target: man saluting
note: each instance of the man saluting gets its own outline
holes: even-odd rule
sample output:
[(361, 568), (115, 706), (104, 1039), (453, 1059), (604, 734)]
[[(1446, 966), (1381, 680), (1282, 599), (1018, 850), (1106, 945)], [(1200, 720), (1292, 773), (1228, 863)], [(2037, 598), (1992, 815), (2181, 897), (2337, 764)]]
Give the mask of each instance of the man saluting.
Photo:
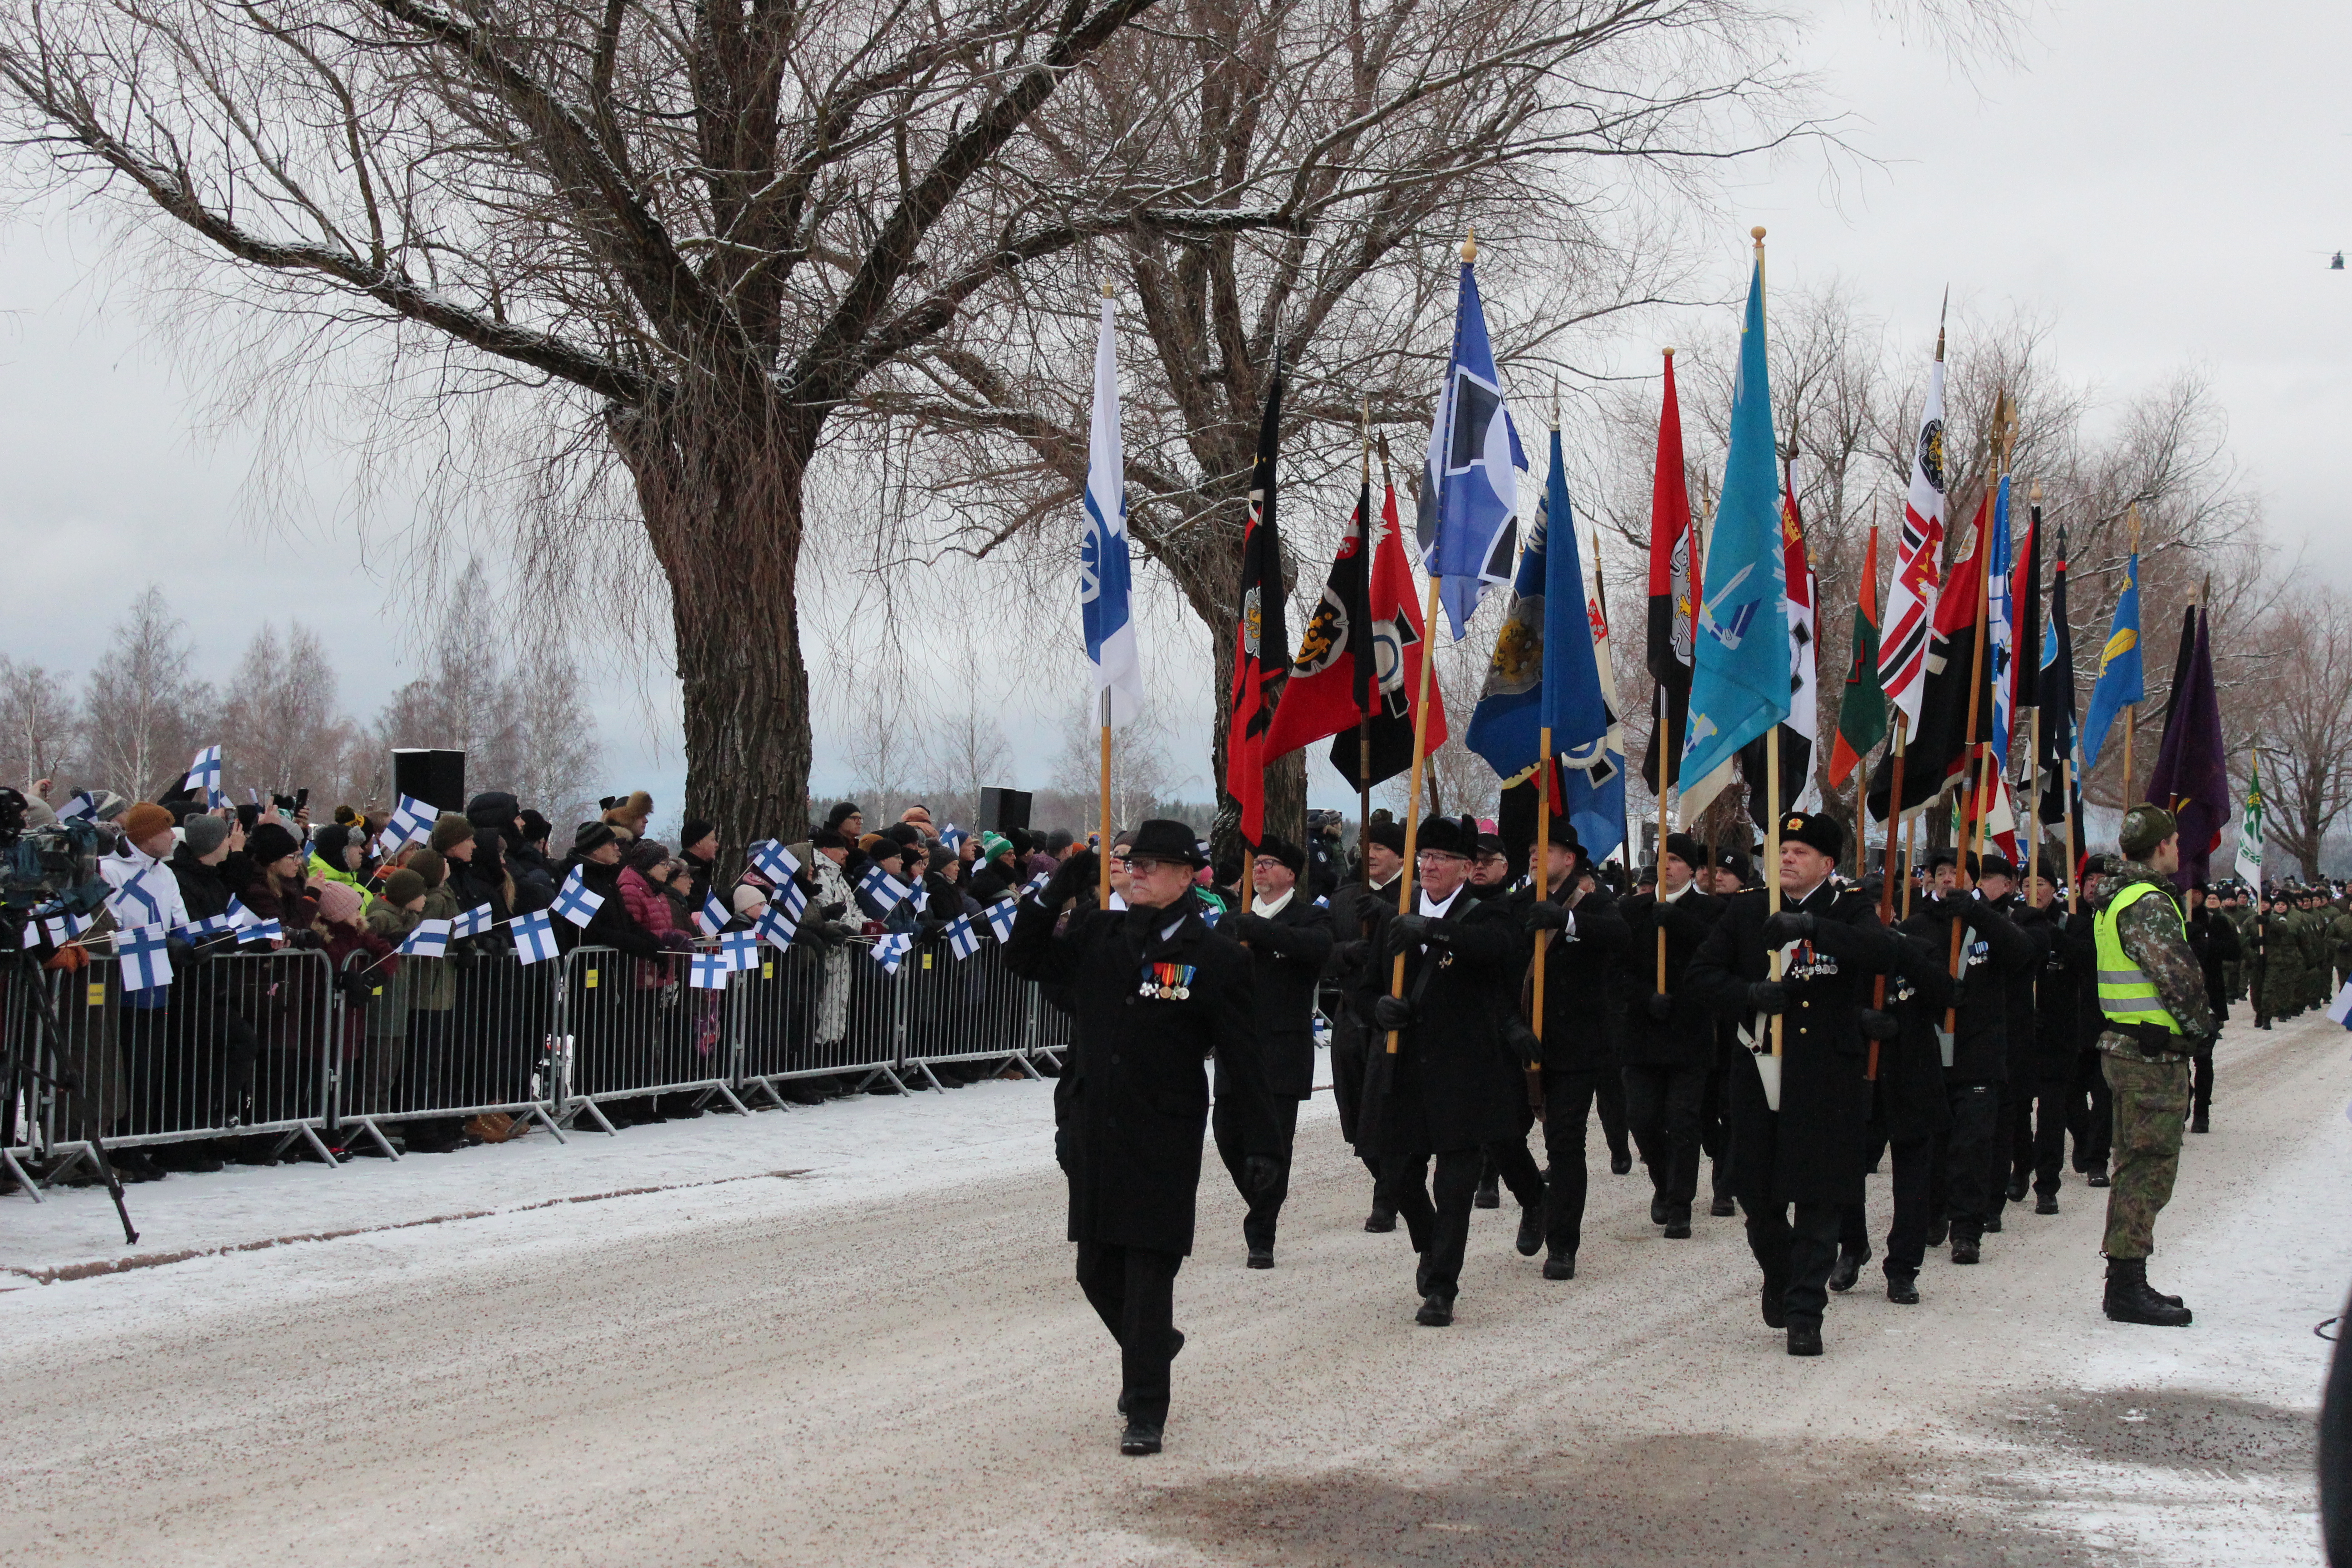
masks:
[(1252, 1189), (1269, 1190), (1279, 1178), (1280, 1137), (1268, 1099), (1253, 1018), (1250, 961), (1232, 941), (1210, 931), (1191, 889), (1202, 858), (1191, 829), (1178, 821), (1146, 820), (1129, 841), (1125, 910), (1083, 910), (1057, 933), (1057, 918), (1097, 876), (1091, 850), (1066, 858), (1036, 897), (1022, 900), (1003, 956), (1014, 973), (1070, 988), (1076, 1037), (1055, 1089), (1056, 1152), (1069, 1189), (1068, 1237), (1077, 1247), (1076, 1280), (1122, 1350), (1122, 1454), (1160, 1453), (1170, 1397), (1170, 1366), (1184, 1338), (1172, 1328), (1172, 1280), (1192, 1247), (1210, 1092), (1202, 1061), (1213, 1053)]
[[(1869, 976), (1894, 968), (1901, 957), (1900, 941), (1880, 924), (1869, 897), (1829, 880), (1843, 848), (1843, 829), (1827, 816), (1791, 812), (1781, 818), (1779, 875), (1783, 909), (1772, 914), (1762, 889), (1736, 894), (1691, 961), (1685, 983), (1720, 1015), (1739, 1019), (1758, 1054), (1769, 1053), (1771, 1017), (1780, 1016), (1782, 1044), (1779, 1106), (1769, 1106), (1759, 1072), (1735, 1068), (1730, 1078), (1735, 1192), (1746, 1215), (1749, 1246), (1764, 1275), (1761, 1310), (1768, 1326), (1786, 1329), (1789, 1354), (1819, 1355), (1828, 1277), (1837, 1256), (1843, 1208), (1864, 1201), (1864, 1135), (1869, 1101), (1860, 1016), (1869, 1004)], [(1771, 954), (1784, 953), (1781, 979), (1770, 979)]]

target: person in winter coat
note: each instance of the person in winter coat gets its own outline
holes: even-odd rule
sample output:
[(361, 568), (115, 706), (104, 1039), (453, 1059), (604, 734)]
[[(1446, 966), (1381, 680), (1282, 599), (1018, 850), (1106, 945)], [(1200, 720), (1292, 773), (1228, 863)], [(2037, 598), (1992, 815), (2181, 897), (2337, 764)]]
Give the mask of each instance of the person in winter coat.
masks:
[[(394, 1098), (400, 1083), (411, 1003), (413, 958), (393, 957), (374, 969), (373, 994), (367, 1009), (367, 1031), (362, 1071), (362, 1108), (369, 1114), (381, 1114), (398, 1109)], [(384, 880), (381, 894), (366, 912), (367, 929), (388, 947), (396, 949), (423, 920), (427, 893), (424, 879), (416, 870), (404, 868), (395, 870)]]
[(488, 904), (493, 921), (503, 921), (511, 914), (509, 889), (493, 847), (485, 855), (486, 844), (471, 819), (457, 814), (446, 812), (436, 820), (429, 847), (443, 857), (448, 870), (444, 884), (459, 914)]
[(680, 857), (691, 873), (691, 887), (688, 896), (690, 909), (699, 910), (714, 885), (716, 861), (719, 851), (719, 839), (715, 825), (704, 819), (689, 818), (683, 825), (679, 837)]
[[(1330, 907), (1336, 944), (1329, 970), (1331, 988), (1344, 998), (1366, 982), (1366, 971), (1378, 962), (1368, 935), (1378, 917), (1371, 906), (1396, 907), (1402, 868), (1403, 827), (1398, 823), (1375, 817), (1366, 830), (1368, 872), (1360, 863), (1356, 878), (1339, 889)], [(1374, 1036), (1353, 1006), (1342, 1002), (1332, 1008), (1331, 1070), (1341, 1135), (1374, 1178), (1374, 1194), (1364, 1229), (1376, 1234), (1392, 1233), (1397, 1216), (1381, 1187), (1379, 1157), (1358, 1141), (1362, 1091)]]
[[(1552, 1176), (1545, 1185), (1540, 1240), (1547, 1251), (1544, 1278), (1560, 1281), (1575, 1278), (1585, 1201), (1588, 1118), (1604, 1083), (1622, 1081), (1617, 1048), (1622, 1026), (1617, 971), (1632, 940), (1629, 928), (1612, 896), (1585, 876), (1585, 858), (1572, 825), (1554, 816), (1546, 847), (1547, 895), (1537, 900), (1531, 883), (1518, 905), (1523, 925), (1543, 946), (1545, 994), (1540, 1054), (1544, 1107), (1544, 1143)], [(1680, 1211), (1682, 1235), (1688, 1236), (1687, 1195)], [(1519, 1250), (1532, 1256), (1536, 1237), (1522, 1237)], [(1531, 983), (1523, 996), (1530, 1013), (1534, 1003)], [(1654, 1203), (1653, 1218), (1673, 1214)]]
[(608, 825), (626, 832), (632, 839), (644, 837), (654, 806), (653, 799), (646, 791), (635, 791), (625, 796), (608, 797), (601, 819)]
[[(1705, 851), (1691, 835), (1669, 834), (1660, 863), (1662, 885), (1633, 893), (1620, 904), (1628, 933), (1621, 971), (1628, 1001), (1621, 1049), (1630, 1131), (1653, 1184), (1652, 1219), (1670, 1239), (1689, 1237), (1701, 1153), (1706, 1090), (1717, 1051), (1717, 1026), (1710, 1012), (1685, 983), (1689, 962), (1722, 911), (1722, 900), (1698, 889), (1695, 879)], [(1663, 986), (1658, 983), (1662, 936), (1664, 959)]]
[[(2038, 922), (2042, 929), (2042, 958), (2034, 977), (2033, 1068), (2037, 1119), (2032, 1184), (2038, 1215), (2056, 1215), (2080, 1056), (2091, 1044), (2082, 1024), (2085, 987), (2095, 988), (2092, 920), (2086, 910), (2068, 913), (2046, 867), (2053, 862), (2045, 858), (2028, 887), (2030, 910), (2020, 921)], [(2077, 1171), (2088, 1169), (2084, 1144), (2077, 1140)]]
[[(1894, 1207), (1883, 1268), (1888, 1300), (1897, 1304), (1918, 1304), (1916, 1283), (1925, 1255), (1932, 1201), (1930, 1186), (1939, 1144), (1951, 1121), (1938, 1037), (1945, 1010), (1954, 993), (1942, 952), (1928, 936), (1902, 933), (1884, 1010), (1865, 1009), (1861, 1017), (1863, 1034), (1878, 1046), (1877, 1077), (1870, 1082), (1872, 1132), (1885, 1139), (1890, 1156)], [(1864, 1210), (1858, 1203), (1844, 1210), (1840, 1256), (1826, 1283), (1832, 1291), (1851, 1289), (1869, 1256)]]
[(1018, 868), (1012, 840), (992, 831), (980, 834), (980, 860), (972, 874), (970, 886), (972, 898), (985, 905), (1016, 894), (1024, 879)]
[(315, 887), (332, 882), (347, 886), (362, 895), (362, 909), (372, 897), (362, 875), (366, 842), (343, 824), (331, 823), (318, 829), (311, 841), (307, 875)]
[[(2217, 1028), (2227, 1023), (2229, 999), (2225, 970), (2241, 957), (2236, 930), (2227, 919), (2210, 907), (2205, 889), (2192, 886), (2188, 894), (2189, 910), (2186, 926), (2189, 945), (2197, 956), (2206, 982), (2208, 999)], [(2192, 1058), (2192, 1110), (2189, 1132), (2201, 1134), (2210, 1132), (2210, 1112), (2214, 1083), (2213, 1055), (2210, 1050)]]
[(1279, 1141), (1277, 1178), (1269, 1184), (1256, 1185), (1248, 1158), (1248, 1127), (1228, 1071), (1220, 1062), (1212, 1126), (1216, 1148), (1247, 1207), (1243, 1226), (1248, 1268), (1271, 1268), (1280, 1209), (1286, 1194), (1298, 1105), (1312, 1095), (1315, 1061), (1313, 1019), (1318, 984), (1333, 946), (1328, 908), (1318, 908), (1300, 879), (1307, 864), (1302, 848), (1269, 835), (1254, 856), (1254, 895), (1250, 909), (1223, 921), (1249, 952), (1259, 1053)]
[(1055, 1153), (1069, 1183), (1069, 1237), (1077, 1246), (1077, 1281), (1122, 1352), (1122, 1454), (1159, 1453), (1171, 1397), (1170, 1365), (1184, 1340), (1172, 1325), (1172, 1281), (1194, 1242), (1197, 1194), (1211, 1094), (1202, 1061), (1214, 1055), (1236, 1100), (1253, 1191), (1268, 1189), (1278, 1177), (1279, 1142), (1251, 1014), (1253, 992), (1249, 961), (1231, 940), (1209, 930), (1187, 885), (1199, 858), (1192, 829), (1173, 821), (1149, 821), (1139, 826), (1129, 859), (1129, 909), (1077, 912), (1059, 930), (1061, 917), (1097, 873), (1092, 851), (1069, 857), (1037, 898), (1023, 900), (1003, 956), (1009, 969), (1033, 981), (1067, 985), (1073, 993), (1076, 1035), (1055, 1089)]
[[(627, 916), (665, 952), (690, 952), (693, 944), (692, 933), (677, 925), (669, 900), (656, 887), (649, 873), (668, 862), (667, 847), (657, 841), (641, 840), (628, 848), (615, 880)], [(658, 989), (670, 984), (673, 978), (669, 960), (663, 958), (637, 964), (636, 985), (640, 990)]]
[(535, 811), (527, 810), (518, 813), (519, 840), (507, 847), (504, 853), (509, 877), (514, 886), (513, 912), (519, 914), (551, 908), (558, 887), (548, 852), (551, 826), (547, 818)]
[[(1899, 940), (1879, 924), (1874, 906), (1858, 889), (1841, 889), (1831, 876), (1845, 846), (1843, 826), (1826, 816), (1792, 812), (1781, 818), (1779, 877), (1782, 909), (1774, 914), (1763, 889), (1736, 893), (1692, 960), (1685, 980), (1719, 1016), (1748, 1026), (1759, 1055), (1770, 1055), (1772, 1017), (1781, 1020), (1779, 1065), (1730, 1075), (1735, 1190), (1747, 1216), (1749, 1245), (1763, 1277), (1761, 1310), (1768, 1326), (1786, 1329), (1790, 1355), (1819, 1355), (1829, 1274), (1836, 1262), (1845, 1208), (1862, 1202), (1867, 1098), (1860, 1017), (1872, 994), (1871, 976), (1896, 966)], [(1779, 1074), (1778, 1107), (1767, 1093), (1765, 1073)], [(1770, 974), (1775, 952), (1788, 958), (1778, 980)]]

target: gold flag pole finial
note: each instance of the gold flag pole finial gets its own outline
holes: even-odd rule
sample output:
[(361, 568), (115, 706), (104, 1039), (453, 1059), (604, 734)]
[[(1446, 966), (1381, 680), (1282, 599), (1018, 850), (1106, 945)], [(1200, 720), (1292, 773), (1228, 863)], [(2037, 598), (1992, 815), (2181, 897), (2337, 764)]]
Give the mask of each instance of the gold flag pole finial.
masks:
[(2038, 477), (2031, 482), (2029, 496), (2030, 504), (2038, 507), (2042, 503), (2042, 482)]
[(1766, 228), (1760, 225), (1751, 228), (1751, 237), (1755, 244), (1760, 248), (1767, 233)]
[(1938, 331), (1935, 359), (1938, 364), (1945, 360), (1946, 321), (1948, 317), (1949, 290), (1948, 283), (1944, 291), (1942, 303), (1939, 307)]
[(1103, 298), (1109, 299), (1114, 297), (1114, 287), (1110, 279), (1106, 276), (1101, 282), (1101, 293)]
[(1460, 251), (1462, 261), (1466, 264), (1472, 264), (1475, 261), (1477, 250), (1475, 236), (1475, 226), (1465, 228), (1465, 237)]

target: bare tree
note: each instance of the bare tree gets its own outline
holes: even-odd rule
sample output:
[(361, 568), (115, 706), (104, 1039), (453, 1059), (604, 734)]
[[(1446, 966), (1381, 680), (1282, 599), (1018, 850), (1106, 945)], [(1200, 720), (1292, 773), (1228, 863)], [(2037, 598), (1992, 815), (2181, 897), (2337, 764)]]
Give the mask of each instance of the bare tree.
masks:
[(352, 725), (337, 709), (337, 676), (318, 635), (299, 622), (291, 622), (282, 641), (274, 626), (266, 623), (249, 643), (228, 689), (220, 723), (226, 785), (232, 790), (247, 785), (266, 795), (290, 794), (301, 786), (341, 789)]
[(211, 689), (192, 675), (193, 646), (184, 639), (185, 624), (173, 615), (159, 587), (150, 586), (135, 599), (126, 616), (115, 626), (109, 649), (93, 669), (85, 689), (81, 717), (86, 764), (97, 782), (132, 799), (150, 798), (179, 785), (211, 720), (214, 700)]
[(937, 789), (930, 802), (935, 822), (943, 826), (947, 820), (978, 823), (982, 789), (1007, 784), (1013, 769), (1012, 752), (1003, 729), (993, 714), (970, 707), (933, 732), (929, 771)]
[[(2241, 711), (2261, 752), (2263, 790), (2268, 800), (2265, 838), (2299, 860), (2305, 879), (2319, 878), (2326, 838), (2352, 804), (2352, 602), (2332, 585), (2306, 582), (2293, 589), (2265, 618), (2257, 634), (2265, 675), (2249, 685)], [(2243, 784), (2242, 757), (2234, 757), (2239, 782)]]
[[(1169, 773), (1163, 741), (1157, 728), (1147, 720), (1114, 729), (1110, 783), (1111, 828), (1131, 826), (1150, 815), (1168, 795)], [(1100, 775), (1100, 730), (1097, 710), (1089, 700), (1072, 705), (1062, 730), (1062, 743), (1053, 775), (1055, 789), (1079, 805), (1071, 829), (1082, 836), (1098, 826)]]
[(11, 777), (30, 795), (32, 784), (43, 779), (59, 780), (67, 773), (76, 740), (78, 717), (73, 700), (66, 694), (66, 677), (37, 665), (18, 666), (0, 655), (0, 777)]
[(567, 652), (537, 650), (518, 667), (513, 677), (521, 725), (510, 789), (525, 805), (537, 808), (558, 824), (593, 815), (592, 785), (599, 751), (595, 721), (586, 703), (578, 668)]

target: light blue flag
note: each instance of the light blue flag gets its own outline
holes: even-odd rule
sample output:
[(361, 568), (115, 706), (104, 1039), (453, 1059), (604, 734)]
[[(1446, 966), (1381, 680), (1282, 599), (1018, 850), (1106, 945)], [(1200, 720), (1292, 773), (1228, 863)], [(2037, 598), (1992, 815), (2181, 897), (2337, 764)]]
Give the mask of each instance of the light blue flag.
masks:
[(1441, 579), (1441, 595), (1454, 639), (1458, 641), (1488, 587), (1512, 580), (1518, 474), (1527, 462), (1502, 395), (1473, 265), (1462, 263), (1453, 353), (1427, 450), (1416, 528), (1424, 570)]
[(1131, 723), (1140, 713), (1143, 690), (1135, 630), (1130, 609), (1130, 567), (1124, 491), (1122, 429), (1117, 375), (1115, 321), (1112, 300), (1102, 300), (1094, 387), (1087, 477), (1083, 500), (1087, 525), (1081, 550), (1081, 605), (1087, 658), (1093, 669), (1097, 723), (1104, 692), (1108, 692), (1108, 723)]
[(2012, 579), (2014, 568), (2010, 511), (2011, 480), (2005, 474), (1999, 481), (1994, 510), (1988, 593), (1989, 668), (1993, 689), (1990, 740), (1996, 766), (2006, 777), (2011, 745), (2015, 681), (2016, 631)]
[(2081, 733), (2082, 772), (2086, 775), (2096, 766), (2110, 729), (2122, 709), (2146, 700), (2139, 637), (2138, 558), (2135, 551), (2128, 559), (2126, 585), (2116, 608)]
[(1714, 773), (1727, 781), (1730, 763), (1743, 745), (1769, 732), (1790, 713), (1792, 679), (1775, 445), (1767, 367), (1761, 257), (1758, 258), (1746, 310), (1721, 503), (1707, 543), (1682, 777), (1689, 782), (1683, 805), (1686, 819), (1704, 805), (1696, 786)]

